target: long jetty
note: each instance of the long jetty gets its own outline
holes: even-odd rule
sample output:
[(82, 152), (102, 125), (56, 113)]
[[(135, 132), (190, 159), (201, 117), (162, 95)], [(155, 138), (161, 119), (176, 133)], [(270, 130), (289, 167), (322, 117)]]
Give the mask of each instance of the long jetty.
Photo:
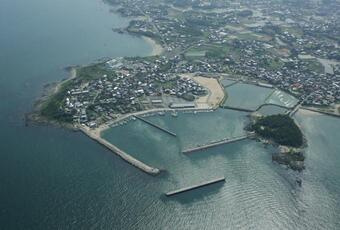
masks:
[(156, 175), (160, 173), (160, 169), (152, 167), (136, 159), (124, 151), (115, 146), (99, 136), (86, 129), (82, 127), (78, 128), (88, 136), (94, 140), (107, 148), (113, 152), (132, 165), (147, 173), (152, 175)]
[(156, 128), (172, 136), (176, 137), (177, 135), (174, 133), (153, 123), (141, 117), (134, 115), (132, 115), (136, 118)]
[(188, 191), (196, 189), (202, 187), (206, 186), (220, 182), (225, 181), (225, 177), (220, 177), (218, 178), (204, 182), (202, 183), (187, 187), (172, 191), (165, 193), (166, 196), (171, 196)]
[(182, 151), (182, 153), (189, 153), (206, 149), (221, 145), (226, 144), (227, 144), (239, 141), (246, 139), (252, 135), (250, 134), (248, 134), (246, 135), (234, 138), (228, 139), (223, 139), (219, 141), (215, 141), (215, 142), (200, 146), (195, 147), (193, 148), (187, 149)]
[(253, 109), (249, 109), (237, 107), (234, 107), (225, 105), (221, 105), (220, 107), (225, 109), (229, 109), (234, 110), (245, 112), (254, 112), (257, 110)]

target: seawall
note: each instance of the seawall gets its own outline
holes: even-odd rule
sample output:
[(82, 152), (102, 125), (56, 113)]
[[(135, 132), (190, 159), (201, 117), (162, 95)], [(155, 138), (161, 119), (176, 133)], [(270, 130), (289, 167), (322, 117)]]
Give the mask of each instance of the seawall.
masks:
[(83, 127), (78, 128), (85, 134), (100, 144), (101, 144), (113, 152), (132, 165), (138, 168), (144, 172), (149, 174), (152, 175), (156, 175), (160, 173), (160, 169), (152, 167), (136, 159), (127, 153), (110, 143), (104, 139), (100, 137), (100, 135), (93, 133), (89, 130)]
[(222, 177), (218, 178), (201, 183), (191, 186), (186, 187), (181, 189), (176, 190), (165, 193), (166, 196), (172, 196), (181, 193), (185, 192), (199, 188), (213, 184), (220, 182), (224, 182), (225, 181), (225, 177)]

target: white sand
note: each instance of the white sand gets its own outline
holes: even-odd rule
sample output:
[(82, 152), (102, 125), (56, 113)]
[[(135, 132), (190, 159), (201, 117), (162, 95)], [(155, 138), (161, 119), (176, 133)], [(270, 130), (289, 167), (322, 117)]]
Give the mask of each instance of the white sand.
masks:
[(218, 107), (221, 102), (222, 102), (225, 95), (223, 88), (222, 88), (217, 79), (198, 76), (195, 77), (191, 74), (184, 74), (183, 77), (189, 77), (204, 87), (209, 91), (207, 95), (202, 97), (199, 97), (196, 101), (197, 106), (201, 109), (205, 108), (214, 109)]
[(154, 56), (159, 55), (163, 53), (164, 49), (162, 46), (152, 39), (148, 37), (144, 36), (143, 37), (143, 38), (152, 48), (151, 56)]

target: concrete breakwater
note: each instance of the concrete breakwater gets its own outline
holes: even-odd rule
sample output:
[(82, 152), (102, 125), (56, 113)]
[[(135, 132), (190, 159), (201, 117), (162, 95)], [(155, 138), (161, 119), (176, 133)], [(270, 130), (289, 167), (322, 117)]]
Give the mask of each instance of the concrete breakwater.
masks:
[(153, 123), (145, 119), (135, 115), (132, 116), (154, 127), (172, 136), (176, 137), (177, 135), (174, 133)]
[(188, 191), (199, 188), (205, 186), (213, 184), (220, 182), (225, 181), (225, 177), (221, 177), (212, 180), (206, 181), (202, 183), (191, 186), (176, 190), (165, 193), (166, 196), (171, 196)]
[(152, 167), (136, 159), (127, 153), (110, 143), (104, 139), (100, 137), (100, 135), (93, 133), (89, 130), (83, 127), (78, 128), (85, 134), (97, 142), (101, 144), (113, 152), (132, 165), (147, 173), (151, 175), (156, 175), (160, 173), (160, 169)]
[(289, 107), (285, 106), (272, 103), (265, 103), (261, 105), (254, 111), (258, 111), (265, 106), (274, 106), (284, 109), (288, 110), (293, 109), (293, 107)]
[(205, 145), (199, 146), (192, 148), (187, 149), (182, 151), (182, 153), (189, 153), (202, 150), (213, 147), (221, 145), (235, 142), (240, 141), (246, 139), (251, 136), (251, 134), (247, 134), (249, 135), (246, 135), (234, 138), (228, 139), (224, 139), (216, 141), (213, 142)]
[(249, 109), (237, 107), (234, 107), (225, 105), (221, 105), (220, 107), (225, 109), (229, 109), (234, 110), (245, 112), (255, 112), (256, 110)]

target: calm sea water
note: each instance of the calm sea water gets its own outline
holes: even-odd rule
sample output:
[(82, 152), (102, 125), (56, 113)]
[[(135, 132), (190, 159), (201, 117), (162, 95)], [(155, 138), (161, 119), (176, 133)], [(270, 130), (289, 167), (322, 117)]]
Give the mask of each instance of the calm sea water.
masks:
[(261, 107), (258, 111), (260, 113), (264, 115), (270, 115), (279, 114), (283, 114), (287, 112), (287, 110), (281, 107), (274, 105), (265, 105)]
[[(62, 0), (58, 1), (42, 0), (0, 0), (1, 5), (0, 12), (0, 99), (0, 229), (340, 229), (340, 148), (338, 144), (340, 137), (340, 120), (330, 117), (312, 114), (297, 113), (297, 118), (309, 142), (307, 150), (306, 169), (302, 174), (297, 175), (271, 162), (271, 150), (254, 141), (245, 141), (186, 156), (180, 153), (180, 149), (225, 136), (236, 136), (243, 133), (242, 128), (247, 119), (244, 113), (227, 110), (197, 115), (181, 114), (176, 118), (169, 116), (147, 118), (178, 133), (180, 138), (176, 139), (137, 121), (108, 131), (104, 136), (136, 156), (155, 166), (166, 169), (166, 173), (156, 177), (151, 177), (129, 165), (113, 154), (81, 134), (53, 127), (25, 127), (22, 119), (25, 112), (29, 111), (35, 98), (39, 96), (45, 83), (61, 79), (65, 76), (63, 69), (66, 65), (88, 63), (104, 56), (147, 55), (152, 49), (140, 39), (113, 33), (110, 28), (126, 25), (127, 21), (109, 12), (109, 8), (98, 0)], [(169, 199), (164, 197), (164, 192), (220, 175), (226, 176), (226, 183), (218, 184)], [(297, 187), (295, 181), (297, 176), (302, 178), (302, 188)]]
[[(136, 227), (144, 229), (161, 228), (174, 222), (177, 229), (338, 229), (340, 222), (339, 168), (336, 166), (340, 163), (339, 148), (336, 144), (340, 136), (336, 129), (340, 128), (340, 121), (334, 118), (320, 115), (314, 113), (298, 112), (297, 118), (309, 142), (307, 150), (306, 170), (302, 173), (296, 173), (276, 164), (271, 161), (272, 148), (251, 140), (247, 140), (237, 143), (221, 146), (204, 151), (187, 154), (180, 153), (183, 149), (226, 137), (235, 137), (243, 134), (243, 128), (247, 121), (246, 113), (220, 109), (216, 112), (195, 114), (181, 113), (175, 118), (169, 115), (148, 117), (147, 119), (177, 134), (177, 139), (138, 120), (108, 130), (104, 133), (103, 137), (150, 165), (166, 170), (155, 187), (151, 184), (146, 185), (148, 193), (153, 192), (159, 199), (149, 198), (150, 206), (145, 207), (142, 217), (137, 217), (137, 223)], [(163, 197), (165, 192), (220, 176), (226, 176), (226, 183), (194, 191), (171, 198)], [(297, 177), (303, 180), (301, 188), (296, 183)], [(153, 216), (153, 220), (143, 221), (149, 215)], [(333, 136), (329, 138), (329, 131)]]

